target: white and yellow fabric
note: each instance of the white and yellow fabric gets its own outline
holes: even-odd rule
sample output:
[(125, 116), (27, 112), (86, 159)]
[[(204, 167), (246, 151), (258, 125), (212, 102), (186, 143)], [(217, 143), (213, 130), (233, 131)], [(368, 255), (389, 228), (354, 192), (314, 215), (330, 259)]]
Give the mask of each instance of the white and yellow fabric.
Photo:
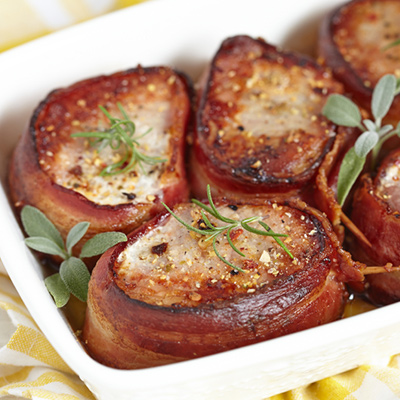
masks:
[[(26, 309), (9, 279), (5, 274), (0, 272), (0, 400), (22, 399), (79, 400), (94, 400), (94, 396), (63, 361), (40, 331)], [(274, 396), (265, 400), (395, 400), (400, 398), (400, 355), (391, 358), (390, 362), (385, 366), (364, 366), (279, 395)]]
[(86, 387), (70, 369), (56, 352), (38, 328), (22, 302), (8, 277), (0, 272), (0, 399), (8, 398), (12, 399), (19, 398), (27, 399), (82, 400), (91, 400), (95, 398)]
[(144, 0), (0, 0), (0, 52), (35, 38), (42, 36), (51, 32), (65, 27), (114, 10), (122, 7), (138, 3)]
[[(0, 260), (0, 400), (20, 399), (83, 400), (94, 399), (93, 395), (63, 361), (40, 331), (26, 309), (1, 265)], [(0, 52), (47, 33), (116, 9), (138, 3), (144, 0), (0, 0)], [(268, 400), (391, 400), (400, 399), (400, 355), (392, 357), (389, 363), (383, 366), (364, 366), (273, 397)]]

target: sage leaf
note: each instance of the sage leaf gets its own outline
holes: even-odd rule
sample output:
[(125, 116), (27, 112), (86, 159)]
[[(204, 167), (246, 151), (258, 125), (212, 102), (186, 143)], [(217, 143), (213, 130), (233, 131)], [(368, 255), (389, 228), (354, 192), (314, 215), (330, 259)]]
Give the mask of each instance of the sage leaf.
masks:
[(342, 95), (338, 94), (333, 94), (329, 96), (327, 101), (323, 109), (322, 114), (335, 124), (350, 127), (358, 127), (361, 129), (363, 129), (361, 125), (361, 115), (359, 110), (357, 106), (349, 99)]
[(90, 257), (102, 254), (107, 250), (117, 244), (121, 242), (127, 241), (126, 235), (120, 232), (104, 232), (106, 233), (101, 233), (88, 240), (84, 245), (81, 252), (80, 257), (83, 258)]
[(378, 133), (380, 137), (381, 137), (385, 135), (392, 130), (393, 130), (393, 126), (391, 125), (385, 125), (379, 129)]
[(58, 246), (54, 241), (45, 237), (29, 237), (24, 240), (26, 245), (31, 248), (37, 251), (48, 254), (59, 256), (64, 259), (66, 258), (65, 251)]
[(27, 205), (22, 209), (21, 216), (22, 223), (24, 228), (26, 232), (29, 236), (38, 237), (42, 237), (47, 238), (51, 240), (55, 243), (61, 248), (64, 248), (64, 243), (60, 233), (51, 221), (38, 209), (34, 207)]
[(53, 275), (48, 277), (44, 281), (46, 287), (49, 292), (54, 299), (56, 306), (60, 308), (67, 304), (70, 297), (70, 293), (68, 289), (62, 280), (60, 275), (61, 274), (57, 273)]
[(365, 157), (359, 157), (356, 153), (353, 146), (346, 154), (342, 162), (338, 177), (337, 191), (337, 195), (338, 201), (341, 206), (343, 205), (350, 191), (350, 190), (360, 174), (364, 166), (366, 159)]
[(366, 119), (364, 120), (363, 121), (364, 125), (366, 126), (367, 130), (372, 131), (376, 131), (377, 129), (377, 128), (375, 124), (372, 120)]
[[(394, 130), (392, 125), (385, 125), (381, 127), (383, 117), (387, 114), (393, 102), (394, 98), (400, 91), (400, 80), (396, 79), (394, 75), (385, 75), (379, 81), (373, 91), (371, 102), (371, 108), (374, 120), (367, 119), (363, 120), (363, 124), (360, 123), (361, 117), (361, 113), (355, 104), (350, 100), (343, 96), (338, 94), (330, 95), (323, 109), (323, 115), (336, 124), (351, 127), (358, 127), (363, 132), (357, 140), (354, 146), (346, 154), (342, 162), (338, 177), (337, 196), (339, 204), (342, 205), (361, 172), (366, 162), (367, 155), (372, 151), (371, 163), (370, 168), (374, 169), (383, 143), (395, 135), (400, 136), (400, 122)], [(394, 43), (399, 44), (400, 40)]]
[(396, 79), (394, 75), (384, 75), (378, 82), (373, 92), (371, 106), (372, 113), (375, 119), (376, 120), (380, 120), (386, 115), (389, 110), (394, 98), (396, 89)]
[(397, 78), (396, 82), (396, 86), (395, 95), (399, 94), (400, 90), (400, 78)]
[(59, 274), (60, 273), (61, 278), (68, 290), (80, 300), (86, 302), (87, 300), (88, 286), (90, 278), (90, 274), (86, 266), (83, 261), (75, 257), (71, 257), (61, 263)]
[(379, 134), (373, 131), (367, 131), (360, 135), (355, 143), (354, 148), (355, 152), (358, 157), (365, 158), (368, 154), (375, 146), (378, 142), (379, 138)]
[(77, 224), (69, 231), (66, 241), (66, 245), (68, 254), (71, 255), (72, 250), (73, 246), (74, 246), (80, 241), (87, 231), (91, 223), (87, 222), (81, 222)]

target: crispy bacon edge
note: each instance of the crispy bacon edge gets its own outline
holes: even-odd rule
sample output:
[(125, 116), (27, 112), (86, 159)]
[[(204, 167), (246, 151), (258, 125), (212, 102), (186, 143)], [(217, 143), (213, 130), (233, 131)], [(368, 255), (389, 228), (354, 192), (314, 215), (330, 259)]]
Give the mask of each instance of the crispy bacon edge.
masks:
[[(79, 193), (56, 184), (50, 178), (41, 168), (39, 164), (36, 143), (36, 128), (40, 111), (52, 99), (53, 91), (40, 104), (32, 117), (28, 130), (24, 132), (15, 149), (10, 163), (9, 178), (10, 196), (18, 216), (24, 205), (31, 205), (40, 209), (56, 225), (65, 240), (70, 229), (76, 224), (82, 221), (90, 222), (90, 227), (82, 240), (73, 249), (74, 255), (78, 255), (85, 241), (101, 232), (116, 231), (127, 233), (164, 210), (160, 199), (156, 198), (153, 203), (123, 204), (114, 206), (106, 205), (99, 205), (87, 199)], [(167, 172), (172, 183), (164, 188), (162, 201), (171, 206), (186, 199), (189, 191), (186, 178), (185, 163), (185, 155), (186, 135), (191, 123), (192, 91), (189, 80), (182, 74), (165, 67), (157, 67), (145, 68), (138, 68), (116, 73), (109, 76), (102, 76), (78, 82), (67, 89), (71, 90), (94, 81), (102, 80), (125, 79), (135, 74), (147, 73), (156, 75), (160, 71), (170, 71), (166, 76), (174, 74), (179, 82), (180, 98), (179, 102), (175, 108), (173, 117), (175, 121), (173, 144), (173, 151), (170, 157), (172, 161), (169, 166)], [(95, 260), (88, 260), (92, 268)], [(57, 256), (49, 259), (58, 260)]]
[[(280, 278), (271, 286), (259, 288), (255, 293), (237, 296), (232, 299), (193, 307), (167, 307), (150, 305), (128, 297), (115, 283), (113, 267), (118, 256), (128, 244), (123, 242), (102, 256), (93, 272), (89, 287), (88, 307), (82, 337), (84, 345), (91, 356), (100, 362), (112, 367), (127, 369), (151, 367), (208, 355), (251, 344), (323, 324), (340, 318), (347, 298), (344, 280), (362, 280), (362, 265), (353, 262), (349, 254), (343, 251), (327, 219), (318, 211), (299, 201), (289, 203), (308, 213), (319, 226), (323, 255), (319, 264), (306, 267), (294, 274)], [(128, 243), (134, 242), (151, 230), (165, 223), (169, 216), (165, 214), (157, 217), (131, 234)]]
[[(244, 180), (222, 170), (221, 164), (209, 156), (210, 150), (201, 137), (203, 133), (208, 128), (201, 122), (204, 118), (203, 113), (211, 83), (213, 74), (216, 68), (215, 62), (221, 51), (229, 52), (230, 46), (234, 45), (235, 40), (243, 41), (250, 40), (257, 42), (259, 46), (263, 47), (263, 56), (272, 62), (276, 62), (273, 58), (280, 55), (287, 65), (297, 65), (315, 68), (322, 74), (325, 70), (318, 64), (306, 56), (288, 52), (279, 53), (278, 49), (260, 39), (255, 39), (245, 36), (236, 36), (225, 40), (216, 54), (212, 62), (203, 75), (198, 90), (198, 109), (191, 150), (191, 154), (189, 173), (190, 179), (193, 183), (192, 188), (193, 193), (196, 197), (205, 198), (205, 188), (208, 183), (212, 184), (214, 194), (220, 196), (225, 195), (232, 198), (251, 198), (257, 197), (285, 199), (283, 198), (299, 197), (308, 201), (310, 188), (312, 185), (318, 169), (334, 143), (334, 137), (330, 138), (317, 161), (307, 170), (295, 177), (278, 179), (270, 177), (261, 182), (256, 178)], [(225, 109), (220, 113), (228, 113)], [(249, 166), (248, 170), (255, 173)], [(337, 82), (338, 88), (342, 86)]]
[[(398, 211), (391, 210), (387, 203), (375, 194), (373, 182), (369, 174), (364, 174), (361, 180), (361, 184), (354, 196), (351, 219), (360, 229), (372, 244), (372, 247), (367, 246), (361, 241), (354, 240), (350, 249), (355, 258), (369, 265), (384, 265), (388, 263), (396, 265), (400, 265), (400, 215)], [(392, 303), (400, 300), (400, 271), (367, 276), (366, 293), (373, 303), (384, 305)]]

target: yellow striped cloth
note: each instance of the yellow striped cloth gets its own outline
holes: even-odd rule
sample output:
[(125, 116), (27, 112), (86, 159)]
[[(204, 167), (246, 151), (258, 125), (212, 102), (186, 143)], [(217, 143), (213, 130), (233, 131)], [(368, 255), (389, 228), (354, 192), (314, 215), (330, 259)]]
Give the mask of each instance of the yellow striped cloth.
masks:
[[(63, 361), (40, 331), (26, 309), (8, 277), (0, 269), (0, 399), (20, 399), (89, 400), (95, 398), (86, 387)], [(266, 400), (394, 400), (400, 398), (400, 355), (391, 358), (389, 363), (385, 366), (364, 366), (279, 395), (273, 396)]]
[(90, 400), (95, 398), (91, 393), (59, 356), (38, 328), (29, 314), (8, 277), (0, 272), (0, 397), (30, 399), (78, 400)]
[[(94, 399), (93, 395), (59, 356), (38, 328), (26, 309), (1, 265), (0, 260), (0, 399), (28, 399), (81, 400)], [(138, 3), (144, 0), (0, 0), (0, 52), (47, 33), (116, 9)], [(394, 356), (383, 366), (364, 366), (273, 397), (268, 400), (389, 400), (400, 399), (400, 356)]]

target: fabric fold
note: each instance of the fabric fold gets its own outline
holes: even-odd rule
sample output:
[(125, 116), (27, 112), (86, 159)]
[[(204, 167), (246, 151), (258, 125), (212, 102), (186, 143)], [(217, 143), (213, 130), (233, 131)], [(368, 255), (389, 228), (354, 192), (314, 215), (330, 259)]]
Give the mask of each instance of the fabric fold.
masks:
[(8, 277), (0, 273), (0, 398), (7, 396), (14, 396), (25, 399), (52, 399), (79, 400), (94, 399), (94, 397), (84, 384), (73, 372), (57, 353), (37, 326), (24, 305)]

